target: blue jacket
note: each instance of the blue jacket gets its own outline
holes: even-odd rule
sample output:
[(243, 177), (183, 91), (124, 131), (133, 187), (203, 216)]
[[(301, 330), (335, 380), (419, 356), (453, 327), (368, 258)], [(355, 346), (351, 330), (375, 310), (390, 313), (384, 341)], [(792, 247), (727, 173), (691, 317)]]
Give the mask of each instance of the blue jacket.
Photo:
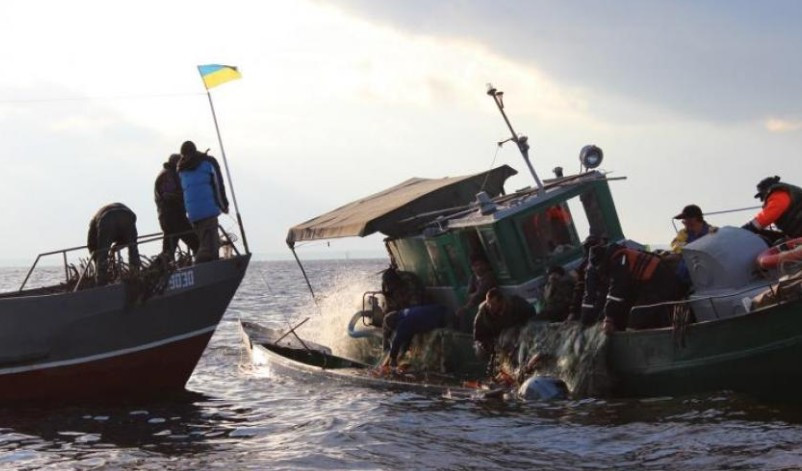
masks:
[(199, 153), (183, 159), (179, 162), (178, 167), (187, 215), (189, 220), (194, 223), (200, 220), (217, 216), (222, 212), (228, 212), (228, 203), (219, 166), (213, 157)]

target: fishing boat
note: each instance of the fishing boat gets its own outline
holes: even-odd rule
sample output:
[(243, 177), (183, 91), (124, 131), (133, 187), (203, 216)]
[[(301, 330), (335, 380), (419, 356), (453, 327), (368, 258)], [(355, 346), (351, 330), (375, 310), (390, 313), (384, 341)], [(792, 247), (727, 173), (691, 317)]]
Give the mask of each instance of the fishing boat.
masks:
[[(580, 264), (584, 255), (581, 243), (591, 233), (635, 247), (644, 247), (624, 237), (609, 184), (625, 178), (613, 178), (598, 169), (604, 155), (597, 146), (585, 146), (580, 154), (580, 173), (566, 176), (557, 171), (554, 178), (541, 181), (530, 162), (526, 137), (515, 132), (504, 110), (501, 92), (491, 87), (488, 92), (496, 103), (529, 170), (537, 185), (507, 194), (503, 182), (516, 171), (506, 165), (484, 172), (458, 177), (435, 179), (413, 178), (391, 188), (353, 202), (291, 228), (286, 240), (294, 255), (296, 242), (343, 237), (362, 237), (378, 232), (383, 235), (392, 266), (418, 276), (432, 300), (454, 311), (465, 303), (470, 275), (470, 254), (479, 251), (486, 255), (502, 292), (516, 294), (537, 305), (541, 302), (548, 266), (560, 265), (570, 272)], [(782, 270), (759, 270), (755, 260), (769, 247), (761, 237), (742, 228), (724, 227), (687, 245), (682, 255), (690, 273), (693, 295), (671, 304), (694, 313), (668, 327), (612, 332), (603, 351), (613, 382), (608, 394), (619, 396), (671, 395), (725, 389), (767, 396), (788, 396), (799, 400), (802, 383), (802, 277), (798, 266), (788, 265)], [(470, 335), (446, 329), (437, 329), (420, 338), (421, 345), (437, 345), (442, 351), (436, 367), (450, 373), (484, 375), (487, 362), (475, 356)], [(364, 293), (362, 310), (356, 313), (347, 330), (357, 341), (377, 343), (382, 314), (380, 291)], [(652, 306), (635, 306), (629, 316), (637, 316), (641, 310)]]
[[(18, 291), (0, 293), (0, 401), (7, 403), (12, 401), (57, 402), (82, 400), (157, 397), (182, 391), (243, 278), (250, 259), (250, 253), (240, 253), (230, 238), (224, 256), (218, 260), (200, 264), (166, 265), (152, 263), (135, 272), (125, 272), (122, 262), (116, 262), (120, 275), (107, 284), (95, 284), (91, 278), (92, 261), (79, 270), (67, 263), (68, 254), (85, 250), (79, 247), (39, 254)], [(61, 256), (64, 262), (65, 278), (63, 282), (36, 288), (25, 288), (40, 259), (48, 256)], [(161, 233), (139, 237), (138, 244), (161, 241)]]

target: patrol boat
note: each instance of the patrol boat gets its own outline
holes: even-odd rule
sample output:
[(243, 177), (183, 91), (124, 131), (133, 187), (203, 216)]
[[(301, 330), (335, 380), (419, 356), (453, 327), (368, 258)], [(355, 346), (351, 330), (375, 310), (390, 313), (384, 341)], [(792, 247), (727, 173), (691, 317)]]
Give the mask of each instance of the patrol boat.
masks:
[[(229, 238), (225, 257), (215, 261), (194, 265), (190, 262), (181, 266), (148, 264), (138, 271), (126, 271), (116, 251), (116, 278), (102, 286), (95, 286), (91, 274), (94, 263), (85, 264), (82, 271), (67, 263), (68, 254), (84, 250), (85, 246), (39, 254), (18, 291), (0, 294), (0, 402), (17, 401), (53, 402), (127, 398), (158, 397), (182, 391), (245, 274), (251, 253), (240, 253)], [(48, 256), (61, 256), (64, 262), (65, 282), (38, 288), (25, 288), (40, 260)], [(161, 234), (151, 234), (139, 237), (138, 244), (161, 241)]]
[[(470, 253), (484, 252), (502, 292), (518, 294), (536, 305), (542, 299), (547, 267), (557, 265), (574, 270), (583, 259), (582, 241), (590, 234), (606, 236), (609, 240), (639, 246), (625, 238), (608, 184), (615, 179), (598, 170), (604, 156), (597, 146), (586, 146), (580, 154), (581, 173), (540, 181), (529, 160), (527, 139), (514, 131), (504, 111), (501, 92), (491, 87), (488, 92), (501, 112), (537, 186), (505, 194), (503, 182), (517, 171), (505, 165), (489, 171), (458, 177), (435, 179), (412, 178), (388, 189), (353, 202), (291, 228), (286, 240), (293, 253), (296, 242), (382, 233), (392, 265), (419, 276), (432, 300), (455, 310), (465, 303), (470, 273)], [(677, 314), (671, 327), (610, 333), (601, 352), (611, 377), (611, 386), (602, 393), (620, 396), (671, 395), (725, 389), (770, 396), (786, 396), (799, 401), (802, 384), (802, 272), (794, 265), (759, 271), (756, 261), (768, 248), (761, 237), (741, 228), (725, 227), (686, 246), (683, 256), (690, 273), (694, 293), (687, 299), (669, 303)], [(485, 375), (486, 361), (475, 356), (470, 335), (447, 329), (439, 329), (416, 338), (411, 357), (437, 370), (467, 377)], [(383, 311), (380, 291), (364, 294), (362, 311), (356, 313), (348, 327), (348, 334), (359, 342), (372, 342), (380, 352), (378, 339)], [(517, 342), (526, 345), (530, 331), (523, 328)], [(527, 362), (527, 349), (518, 349), (520, 365)], [(629, 316), (636, 316), (648, 306), (635, 306)]]

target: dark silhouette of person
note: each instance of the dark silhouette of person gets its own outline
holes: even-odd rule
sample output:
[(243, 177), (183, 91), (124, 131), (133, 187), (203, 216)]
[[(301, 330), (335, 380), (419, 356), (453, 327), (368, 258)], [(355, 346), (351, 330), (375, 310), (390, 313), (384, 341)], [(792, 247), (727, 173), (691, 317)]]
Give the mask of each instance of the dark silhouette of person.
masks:
[(129, 265), (136, 270), (140, 265), (137, 243), (136, 215), (131, 209), (121, 203), (112, 203), (99, 209), (90, 221), (87, 240), (87, 246), (96, 265), (96, 281), (99, 286), (108, 282), (108, 256), (113, 244), (127, 246)]
[(199, 244), (198, 237), (187, 217), (184, 202), (184, 197), (180, 179), (177, 170), (178, 163), (181, 158), (180, 154), (172, 154), (155, 180), (154, 193), (160, 226), (164, 234), (162, 252), (169, 260), (173, 260), (175, 251), (180, 240), (186, 244), (193, 255), (197, 253)]

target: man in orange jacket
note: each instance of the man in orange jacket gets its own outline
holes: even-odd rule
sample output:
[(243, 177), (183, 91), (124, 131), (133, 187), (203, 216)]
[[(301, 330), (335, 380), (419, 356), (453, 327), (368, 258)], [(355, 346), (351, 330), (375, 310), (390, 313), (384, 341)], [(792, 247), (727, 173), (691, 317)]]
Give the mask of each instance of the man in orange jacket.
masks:
[(762, 210), (748, 223), (742, 227), (758, 233), (773, 224), (787, 237), (792, 238), (802, 237), (802, 188), (785, 183), (780, 183), (780, 176), (766, 177), (758, 183), (755, 198), (759, 198), (764, 203)]

